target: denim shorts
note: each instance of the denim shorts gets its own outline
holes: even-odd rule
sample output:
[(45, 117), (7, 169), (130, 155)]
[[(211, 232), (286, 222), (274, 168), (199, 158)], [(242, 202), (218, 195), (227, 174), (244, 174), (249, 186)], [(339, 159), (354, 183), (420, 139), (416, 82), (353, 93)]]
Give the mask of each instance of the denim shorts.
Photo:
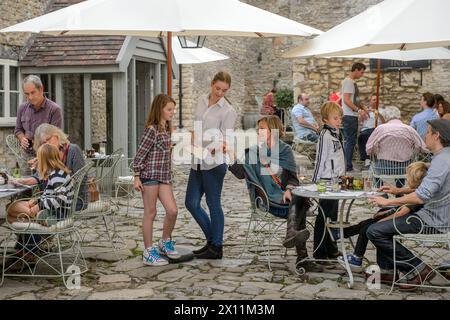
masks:
[(140, 182), (141, 180), (142, 185), (149, 186), (156, 185), (160, 184), (160, 181), (152, 179), (144, 178), (140, 178)]

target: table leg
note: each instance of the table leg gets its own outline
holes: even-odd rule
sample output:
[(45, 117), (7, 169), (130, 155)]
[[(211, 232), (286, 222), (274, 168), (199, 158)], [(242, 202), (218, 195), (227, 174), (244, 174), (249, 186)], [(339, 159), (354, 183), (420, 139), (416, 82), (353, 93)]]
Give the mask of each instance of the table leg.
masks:
[(341, 249), (342, 251), (345, 268), (349, 277), (348, 286), (350, 288), (352, 288), (354, 283), (352, 271), (351, 271), (347, 258), (344, 236), (344, 212), (346, 201), (347, 200), (343, 200), (341, 204), (341, 206), (339, 210), (339, 220), (340, 236), (339, 240), (341, 244)]

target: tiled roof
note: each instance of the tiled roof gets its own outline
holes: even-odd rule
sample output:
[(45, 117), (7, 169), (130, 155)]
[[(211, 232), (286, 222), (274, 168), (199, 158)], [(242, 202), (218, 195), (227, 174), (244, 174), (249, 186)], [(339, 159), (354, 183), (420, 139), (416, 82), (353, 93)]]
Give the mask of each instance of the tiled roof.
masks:
[[(31, 67), (62, 66), (74, 66), (105, 65), (116, 64), (116, 58), (125, 40), (125, 36), (57, 36), (37, 35), (26, 55), (20, 62), (20, 66)], [(55, 0), (48, 12), (57, 10), (84, 1), (82, 0)]]

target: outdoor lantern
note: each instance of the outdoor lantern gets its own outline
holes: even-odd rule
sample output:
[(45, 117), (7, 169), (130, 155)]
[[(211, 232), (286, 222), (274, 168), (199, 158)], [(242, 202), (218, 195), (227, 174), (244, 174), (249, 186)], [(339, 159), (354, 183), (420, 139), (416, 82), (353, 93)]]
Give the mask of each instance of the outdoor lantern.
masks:
[(189, 49), (198, 48), (202, 48), (204, 44), (206, 37), (207, 36), (199, 36), (193, 37), (190, 39), (186, 39), (186, 36), (178, 36), (179, 41), (182, 48), (191, 48)]

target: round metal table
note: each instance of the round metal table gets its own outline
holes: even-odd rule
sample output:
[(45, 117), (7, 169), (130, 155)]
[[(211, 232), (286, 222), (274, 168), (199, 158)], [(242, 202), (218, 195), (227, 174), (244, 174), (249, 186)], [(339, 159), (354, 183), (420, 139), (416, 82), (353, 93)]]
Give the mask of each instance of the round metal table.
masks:
[[(312, 191), (316, 189), (314, 184), (309, 185), (302, 185), (293, 189), (292, 193), (297, 196), (309, 198), (315, 201), (320, 211), (324, 214), (322, 209), (319, 204), (319, 200), (323, 199), (326, 200), (335, 200), (342, 201), (339, 206), (338, 222), (341, 236), (339, 240), (345, 264), (345, 269), (349, 278), (347, 287), (352, 288), (354, 283), (353, 275), (348, 262), (347, 257), (344, 238), (344, 228), (348, 220), (351, 208), (355, 200), (360, 199), (366, 199), (370, 197), (383, 195), (383, 193), (349, 190), (343, 190), (335, 192), (330, 191), (322, 192)], [(326, 229), (326, 218), (324, 215), (325, 229), (321, 242), (324, 241)], [(344, 222), (344, 213), (346, 210), (346, 218)], [(347, 207), (345, 211), (346, 204), (349, 200), (350, 201)]]

